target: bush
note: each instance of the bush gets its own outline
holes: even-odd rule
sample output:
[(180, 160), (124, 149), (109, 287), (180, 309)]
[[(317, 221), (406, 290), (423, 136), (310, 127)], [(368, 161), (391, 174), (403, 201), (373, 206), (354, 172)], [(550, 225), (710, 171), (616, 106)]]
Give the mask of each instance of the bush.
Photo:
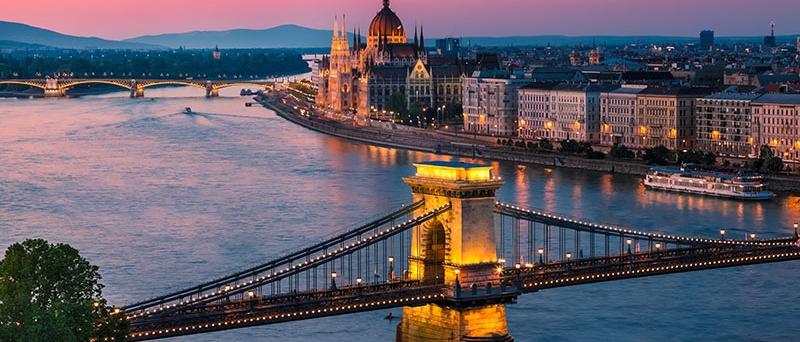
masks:
[(660, 145), (655, 147), (646, 149), (643, 158), (643, 160), (651, 164), (664, 165), (669, 164), (672, 159), (673, 155), (671, 151), (663, 145)]
[(552, 151), (554, 147), (553, 148), (553, 144), (548, 140), (543, 138), (539, 140), (539, 145), (540, 149), (547, 151)]
[(594, 159), (596, 160), (605, 159), (606, 155), (606, 154), (600, 151), (599, 151), (589, 150), (586, 155), (588, 159)]
[(561, 141), (559, 151), (565, 153), (571, 153), (576, 154), (587, 153), (591, 148), (591, 144), (587, 142), (580, 142), (570, 139), (566, 139), (568, 140)]
[(633, 159), (636, 157), (635, 153), (622, 144), (615, 143), (612, 147), (609, 153), (611, 157), (619, 159)]
[(712, 166), (716, 164), (717, 157), (714, 153), (695, 150), (691, 150), (684, 152), (682, 151), (677, 153), (678, 163), (688, 163), (708, 166)]

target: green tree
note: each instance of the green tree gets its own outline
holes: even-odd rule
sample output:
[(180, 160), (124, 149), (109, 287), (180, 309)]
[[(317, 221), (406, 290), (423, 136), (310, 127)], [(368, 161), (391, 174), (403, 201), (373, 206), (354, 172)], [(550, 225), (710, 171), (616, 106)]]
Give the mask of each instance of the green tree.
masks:
[(393, 92), (387, 102), (386, 107), (386, 111), (392, 111), (398, 114), (401, 119), (406, 120), (409, 118), (406, 115), (408, 111), (407, 102), (405, 96), (402, 92)]
[(672, 158), (672, 153), (669, 149), (662, 145), (660, 145), (655, 147), (646, 149), (643, 158), (645, 161), (651, 164), (664, 165), (668, 164)]
[(553, 145), (549, 140), (542, 138), (539, 141), (539, 147), (543, 150), (548, 151), (552, 151), (554, 147), (553, 146)]
[(631, 159), (635, 158), (635, 153), (622, 144), (615, 143), (610, 150), (610, 156), (614, 158), (621, 159)]
[(774, 151), (767, 145), (763, 145), (760, 149), (759, 159), (755, 160), (751, 165), (753, 170), (764, 174), (775, 174), (783, 170), (784, 166), (783, 160), (779, 157), (775, 156)]
[(80, 341), (101, 340), (105, 338), (124, 339), (128, 330), (127, 323), (120, 313), (114, 313), (102, 296), (103, 285), (98, 282), (101, 278), (97, 266), (92, 265), (73, 248), (64, 244), (51, 245), (46, 241), (37, 239), (11, 245), (0, 263), (0, 341)]

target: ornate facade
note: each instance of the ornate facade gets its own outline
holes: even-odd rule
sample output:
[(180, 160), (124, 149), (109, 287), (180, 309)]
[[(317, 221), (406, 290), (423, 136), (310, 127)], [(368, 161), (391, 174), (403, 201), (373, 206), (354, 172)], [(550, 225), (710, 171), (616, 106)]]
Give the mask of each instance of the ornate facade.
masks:
[[(403, 23), (395, 13), (391, 10), (389, 0), (383, 0), (383, 7), (372, 20), (364, 43), (359, 29), (352, 32), (352, 40), (348, 40), (347, 26), (344, 17), (340, 25), (338, 18), (334, 23), (333, 36), (330, 55), (323, 58), (319, 73), (317, 101), (318, 106), (337, 113), (357, 113), (357, 119), (382, 116), (393, 96), (402, 95), (408, 106), (416, 103), (425, 108), (432, 108), (441, 104), (445, 104), (448, 99), (460, 98), (460, 73), (454, 74), (451, 68), (439, 67), (434, 68), (429, 64), (427, 51), (425, 47), (424, 29), (415, 30), (413, 41), (409, 42)], [(436, 72), (437, 68), (442, 71), (438, 78)], [(442, 94), (438, 94), (437, 88), (442, 89)]]

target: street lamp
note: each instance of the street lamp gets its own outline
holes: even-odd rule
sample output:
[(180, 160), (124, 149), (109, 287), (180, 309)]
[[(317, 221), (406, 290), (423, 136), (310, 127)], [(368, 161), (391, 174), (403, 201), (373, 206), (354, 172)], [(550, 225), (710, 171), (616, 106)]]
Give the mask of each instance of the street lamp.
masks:
[(627, 239), (626, 242), (627, 246), (627, 250), (628, 254), (632, 254), (631, 247), (633, 240), (631, 239)]
[(661, 243), (655, 243), (655, 247), (657, 251), (661, 249), (662, 246)]
[(388, 258), (389, 264), (389, 271), (388, 278), (389, 281), (393, 281), (395, 277), (394, 276), (394, 260), (395, 260), (393, 256), (389, 256)]
[(750, 239), (753, 240), (757, 239), (756, 238), (756, 234), (755, 233), (751, 233), (750, 235)]
[(539, 262), (540, 264), (544, 264), (543, 257), (544, 253), (544, 249), (539, 247), (537, 251), (539, 255)]
[(566, 256), (568, 262), (570, 262), (572, 257), (572, 253), (570, 252), (566, 252), (565, 256)]
[(795, 233), (795, 237), (798, 237), (798, 227), (799, 225), (796, 221), (793, 225)]
[(726, 230), (724, 229), (720, 229), (720, 232), (721, 240), (724, 240), (726, 232)]
[(356, 282), (358, 286), (362, 286), (361, 285), (363, 281), (363, 280), (359, 275), (356, 279)]
[(336, 280), (337, 274), (334, 270), (334, 272), (331, 272), (331, 288), (332, 290), (336, 290)]

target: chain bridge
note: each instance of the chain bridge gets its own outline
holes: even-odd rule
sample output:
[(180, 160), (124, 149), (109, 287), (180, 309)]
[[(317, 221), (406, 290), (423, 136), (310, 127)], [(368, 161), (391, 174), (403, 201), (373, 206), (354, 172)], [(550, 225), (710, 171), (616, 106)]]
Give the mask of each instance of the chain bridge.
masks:
[(601, 224), (497, 202), (494, 195), (504, 182), (492, 176), (490, 166), (447, 162), (416, 163), (417, 174), (403, 180), (412, 188), (413, 201), (390, 213), (314, 245), (257, 266), (192, 287), (120, 308), (118, 314), (125, 315), (131, 326), (130, 340), (139, 341), (385, 309), (403, 307), (403, 315), (397, 329), (397, 341), (412, 341), (441, 339), (463, 341), (511, 341), (504, 310), (521, 296), (552, 288), (694, 271), (796, 260), (800, 259), (797, 232), (784, 238), (762, 239), (752, 234), (745, 240), (727, 239), (723, 230), (719, 237), (689, 237)]

